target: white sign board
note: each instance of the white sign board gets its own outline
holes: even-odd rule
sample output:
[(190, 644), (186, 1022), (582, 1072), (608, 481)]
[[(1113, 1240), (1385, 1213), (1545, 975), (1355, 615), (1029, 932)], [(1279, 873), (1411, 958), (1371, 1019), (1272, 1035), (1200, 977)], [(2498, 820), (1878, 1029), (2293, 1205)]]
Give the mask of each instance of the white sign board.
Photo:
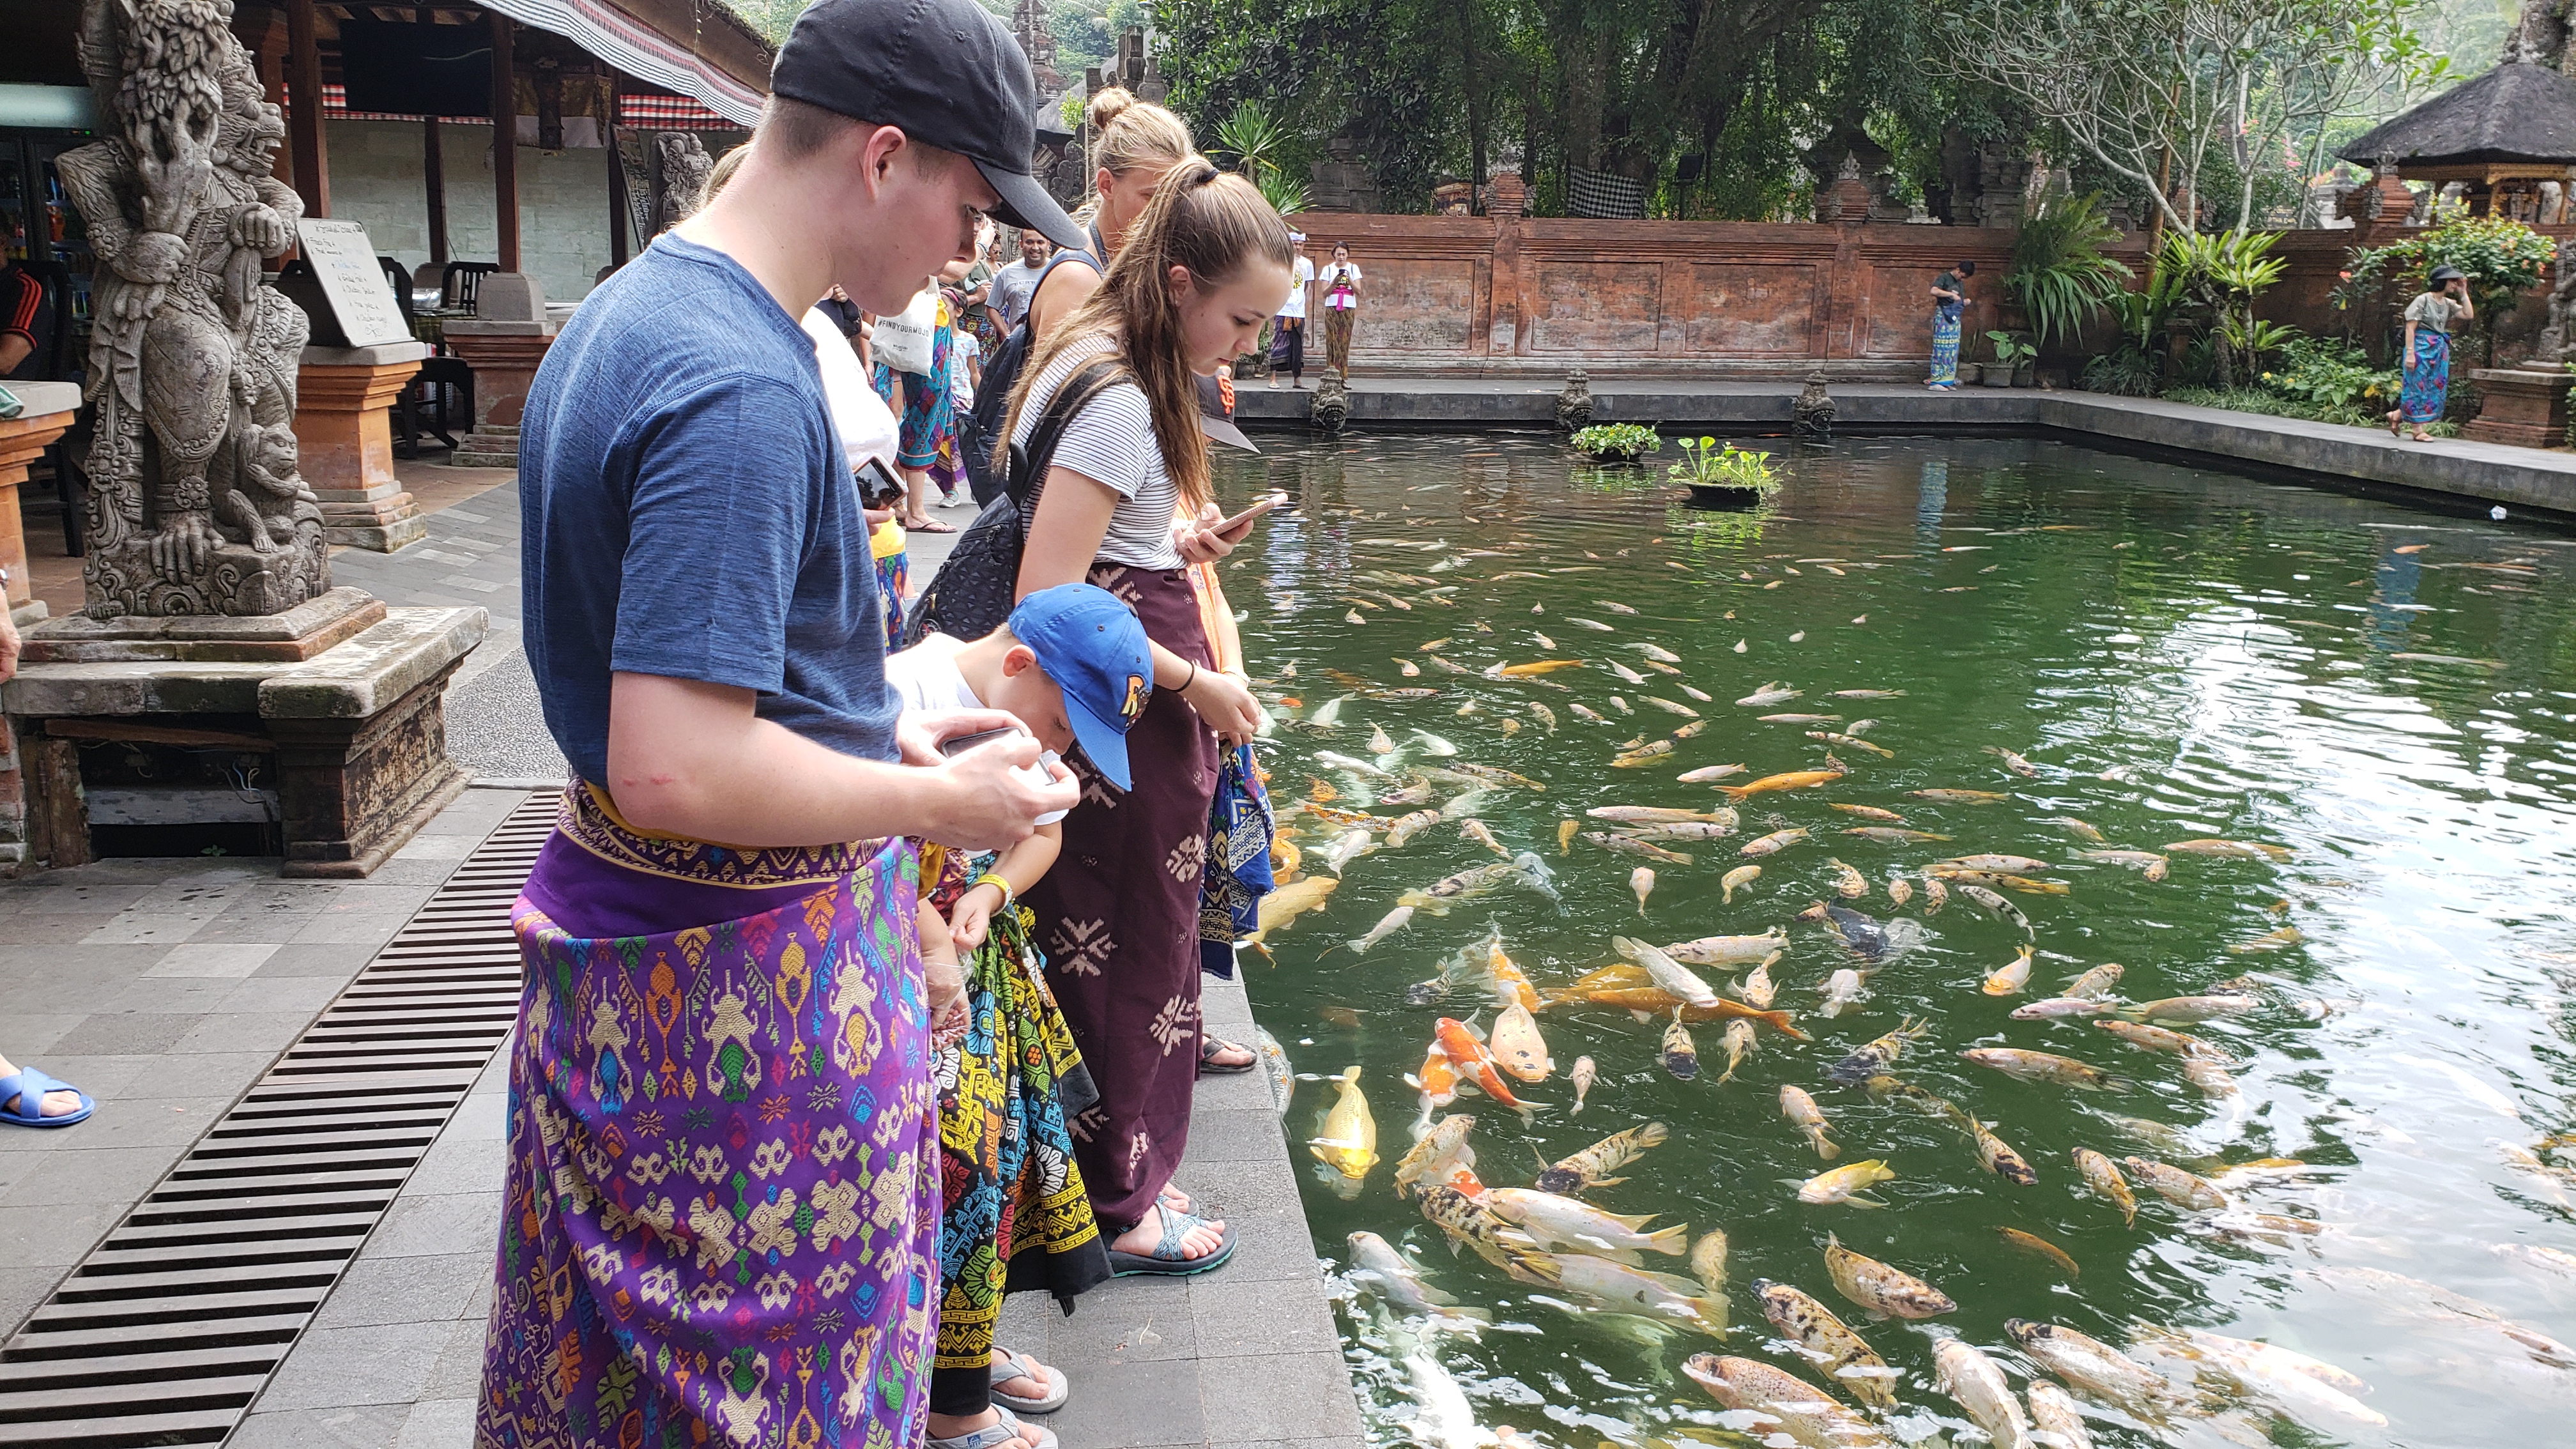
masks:
[(299, 239), (303, 255), (313, 266), (327, 299), (351, 347), (365, 347), (414, 340), (363, 225), (349, 220), (305, 218), (299, 224)]

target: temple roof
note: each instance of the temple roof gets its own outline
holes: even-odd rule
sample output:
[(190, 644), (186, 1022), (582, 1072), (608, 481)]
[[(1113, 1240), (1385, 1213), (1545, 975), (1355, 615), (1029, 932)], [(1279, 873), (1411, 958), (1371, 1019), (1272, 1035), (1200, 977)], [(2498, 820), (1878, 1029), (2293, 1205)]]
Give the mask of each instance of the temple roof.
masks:
[(2394, 155), (2402, 166), (2494, 162), (2576, 163), (2576, 80), (2538, 63), (2508, 61), (2395, 117), (2337, 149), (2339, 158), (2372, 167), (2384, 156)]

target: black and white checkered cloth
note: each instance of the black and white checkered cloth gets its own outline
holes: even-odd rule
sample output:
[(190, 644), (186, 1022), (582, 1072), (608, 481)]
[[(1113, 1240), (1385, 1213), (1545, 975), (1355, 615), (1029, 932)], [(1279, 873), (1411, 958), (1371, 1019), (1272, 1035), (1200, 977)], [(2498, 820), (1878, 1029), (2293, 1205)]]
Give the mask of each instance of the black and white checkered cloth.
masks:
[(1646, 214), (1646, 187), (1643, 182), (1606, 172), (1575, 168), (1570, 172), (1567, 200), (1568, 213), (1574, 217), (1608, 219), (1643, 219)]

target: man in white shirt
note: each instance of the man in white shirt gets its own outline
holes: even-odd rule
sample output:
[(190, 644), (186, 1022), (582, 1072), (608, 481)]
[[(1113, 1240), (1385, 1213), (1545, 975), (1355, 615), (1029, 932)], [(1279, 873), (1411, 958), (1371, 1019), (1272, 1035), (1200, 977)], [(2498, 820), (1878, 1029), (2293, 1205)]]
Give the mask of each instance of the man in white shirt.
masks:
[(1281, 312), (1275, 320), (1276, 330), (1271, 356), (1271, 376), (1268, 385), (1275, 389), (1278, 371), (1284, 366), (1291, 372), (1293, 387), (1302, 389), (1302, 374), (1309, 293), (1315, 274), (1314, 264), (1306, 253), (1306, 236), (1302, 233), (1291, 233), (1291, 239), (1296, 251), (1293, 267), (1293, 284)]

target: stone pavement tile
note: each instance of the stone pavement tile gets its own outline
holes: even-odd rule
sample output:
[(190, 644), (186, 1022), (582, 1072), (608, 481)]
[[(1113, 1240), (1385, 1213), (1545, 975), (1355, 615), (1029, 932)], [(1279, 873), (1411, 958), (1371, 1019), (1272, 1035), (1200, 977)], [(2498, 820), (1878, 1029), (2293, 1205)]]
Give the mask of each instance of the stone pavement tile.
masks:
[(333, 999), (343, 984), (329, 977), (285, 977), (281, 976), (235, 982), (228, 993), (216, 1003), (218, 1012), (300, 1012), (309, 1020)]
[(1363, 1427), (1342, 1354), (1337, 1346), (1330, 1352), (1288, 1353), (1225, 1360), (1202, 1367), (1205, 1421), (1224, 1435), (1225, 1442), (1246, 1444), (1286, 1440), (1358, 1441)]
[(139, 904), (111, 917), (80, 940), (83, 945), (117, 945), (174, 944), (186, 941), (223, 912), (220, 902), (203, 902), (192, 908)]
[(311, 1010), (265, 1012), (212, 1013), (201, 1016), (171, 1049), (175, 1053), (266, 1051), (271, 1057), (284, 1051), (306, 1027), (316, 1014)]
[(152, 888), (143, 884), (89, 879), (87, 866), (69, 870), (46, 872), (10, 884), (4, 895), (14, 911), (59, 915), (113, 915), (139, 902)]
[(148, 971), (98, 999), (92, 1009), (96, 1015), (140, 1015), (185, 1016), (207, 1012), (236, 984), (233, 980), (207, 977), (150, 977)]
[[(126, 946), (91, 947), (68, 944), (66, 937), (31, 937), (28, 945), (0, 945), (0, 1023), (25, 1014), (88, 1014), (101, 1009), (104, 1003), (160, 960), (165, 948)], [(8, 927), (0, 925), (0, 938), (9, 935)]]
[(394, 1449), (468, 1449), (472, 1442), (475, 1398), (467, 1397), (424, 1399), (413, 1406)]
[[(193, 1024), (185, 1006), (162, 1012), (124, 1011), (93, 1014), (55, 1043), (54, 1050), (58, 1056), (149, 1055), (169, 1051)], [(156, 983), (156, 986), (181, 987), (189, 983)], [(64, 1076), (59, 1070), (50, 1074)]]
[(41, 1155), (30, 1169), (0, 1197), (0, 1211), (14, 1214), (28, 1209), (64, 1206), (128, 1209), (167, 1172), (178, 1153), (163, 1146), (65, 1148)]
[[(1024, 1353), (1036, 1353), (1043, 1362), (1063, 1367), (1081, 1394), (1091, 1368), (1114, 1364), (1186, 1360), (1197, 1356), (1196, 1326), (1191, 1305), (1190, 1279), (1141, 1277), (1121, 1278), (1093, 1289), (1078, 1299), (1074, 1316), (1055, 1322), (1049, 1346), (1053, 1356), (1032, 1347), (1027, 1341), (997, 1332), (997, 1341)], [(1022, 1295), (1054, 1314), (1053, 1300), (1046, 1294)]]
[[(236, 980), (250, 976), (278, 947), (273, 943), (207, 943), (201, 939), (173, 947), (143, 974), (149, 978), (223, 978)], [(269, 925), (270, 921), (262, 920), (256, 924)]]
[(86, 1018), (86, 1013), (9, 1012), (0, 1012), (0, 1018), (6, 1021), (5, 1033), (0, 1033), (0, 1055), (6, 1055), (14, 1065), (42, 1068), (44, 1055), (54, 1044)]
[[(158, 1060), (149, 1054), (120, 1055), (106, 1054), (87, 1055), (66, 1051), (58, 1041), (39, 1065), (48, 1075), (72, 1083), (93, 1096), (101, 1105), (101, 1112)], [(100, 1118), (95, 1116), (75, 1129), (12, 1130), (0, 1135), (0, 1154), (30, 1149), (41, 1150), (56, 1146), (75, 1130), (85, 1130)]]
[(208, 1050), (171, 1054), (151, 1060), (136, 1080), (138, 1086), (159, 1097), (176, 1098), (217, 1096), (238, 1097), (276, 1060), (278, 1050)]
[(501, 1194), (497, 1192), (399, 1197), (379, 1223), (363, 1252), (368, 1257), (416, 1257), (450, 1255), (478, 1255), (488, 1261), (498, 1239), (501, 1216)]
[(20, 1209), (0, 1214), (0, 1262), (23, 1268), (51, 1268), (58, 1274), (79, 1262), (94, 1244), (124, 1216), (125, 1205), (70, 1205)]
[(404, 858), (397, 856), (388, 859), (379, 866), (371, 879), (382, 882), (433, 885), (442, 884), (453, 872), (460, 858)]
[(368, 956), (384, 944), (407, 923), (412, 912), (342, 914), (326, 911), (317, 915), (298, 928), (287, 944), (333, 944), (364, 948)]
[(1340, 1335), (1315, 1273), (1300, 1279), (1224, 1282), (1234, 1267), (1230, 1265), (1190, 1280), (1189, 1300), (1195, 1324), (1195, 1354), (1204, 1361), (1276, 1354), (1326, 1354), (1339, 1357)]
[(461, 860), (472, 852), (480, 840), (462, 836), (424, 833), (416, 836), (391, 857), (396, 860)]
[(245, 1418), (226, 1442), (228, 1449), (394, 1449), (412, 1409), (408, 1404), (379, 1404), (255, 1413)]
[(1202, 1415), (1199, 1366), (1187, 1361), (1106, 1363), (1083, 1367), (1066, 1407), (1042, 1420), (1067, 1445), (1082, 1449), (1146, 1449), (1150, 1446), (1195, 1445), (1207, 1442), (1207, 1424)]
[(1299, 1201), (1293, 1171), (1284, 1160), (1194, 1163), (1186, 1158), (1175, 1180), (1195, 1198), (1200, 1214), (1224, 1219), (1237, 1233), (1237, 1250), (1222, 1272), (1231, 1283), (1309, 1278), (1317, 1267)]
[(402, 1189), (402, 1197), (489, 1193), (498, 1194), (502, 1188), (507, 1153), (504, 1141), (476, 1136), (448, 1136), (443, 1134), (422, 1159)]
[(304, 977), (336, 978), (343, 982), (354, 977), (367, 963), (373, 952), (348, 943), (290, 943), (281, 947), (254, 971), (253, 978)]
[(1266, 1104), (1254, 1110), (1212, 1111), (1202, 1107), (1193, 1112), (1186, 1159), (1190, 1164), (1257, 1161), (1283, 1153), (1280, 1122)]
[(276, 944), (291, 938), (300, 927), (315, 916), (322, 907), (317, 904), (288, 906), (279, 904), (234, 905), (191, 935), (187, 945)]
[[(423, 1328), (415, 1323), (358, 1327), (308, 1328), (254, 1405), (259, 1412), (382, 1404), (407, 1407), (416, 1401), (436, 1362), (422, 1342)], [(398, 1433), (401, 1414), (396, 1414), (392, 1432)]]
[[(442, 1143), (452, 1138), (499, 1141), (505, 1137), (507, 1103), (506, 1090), (495, 1092), (472, 1092), (459, 1106), (439, 1138)], [(486, 1068), (487, 1080), (491, 1070)]]
[[(369, 880), (344, 884), (320, 908), (318, 914), (325, 916), (368, 915), (410, 915), (427, 903), (436, 890), (435, 886), (410, 883), (393, 883)], [(489, 832), (487, 827), (474, 832), (477, 839)]]
[(193, 1145), (232, 1104), (237, 1095), (174, 1098), (103, 1095), (82, 1081), (83, 1090), (90, 1090), (99, 1107), (92, 1117), (73, 1128), (21, 1133), (21, 1137), (57, 1137), (61, 1144), (54, 1150), (147, 1147), (159, 1149), (173, 1162), (182, 1150)]
[(0, 1267), (0, 1337), (10, 1334), (43, 1302), (64, 1275), (59, 1267)]
[[(487, 1311), (477, 1311), (445, 1328), (443, 1340), (434, 1336), (423, 1338), (421, 1352), (435, 1354), (435, 1362), (421, 1393), (424, 1400), (454, 1396), (472, 1398), (479, 1390), (484, 1357)], [(490, 1275), (490, 1255), (486, 1254), (485, 1277)], [(423, 1329), (424, 1335), (435, 1335), (441, 1330)]]
[(444, 1335), (446, 1325), (461, 1318), (480, 1283), (491, 1276), (494, 1256), (488, 1246), (484, 1252), (417, 1257), (382, 1257), (363, 1251), (332, 1289), (313, 1323), (315, 1329), (397, 1325), (439, 1325), (436, 1329), (422, 1328), (421, 1339)]

